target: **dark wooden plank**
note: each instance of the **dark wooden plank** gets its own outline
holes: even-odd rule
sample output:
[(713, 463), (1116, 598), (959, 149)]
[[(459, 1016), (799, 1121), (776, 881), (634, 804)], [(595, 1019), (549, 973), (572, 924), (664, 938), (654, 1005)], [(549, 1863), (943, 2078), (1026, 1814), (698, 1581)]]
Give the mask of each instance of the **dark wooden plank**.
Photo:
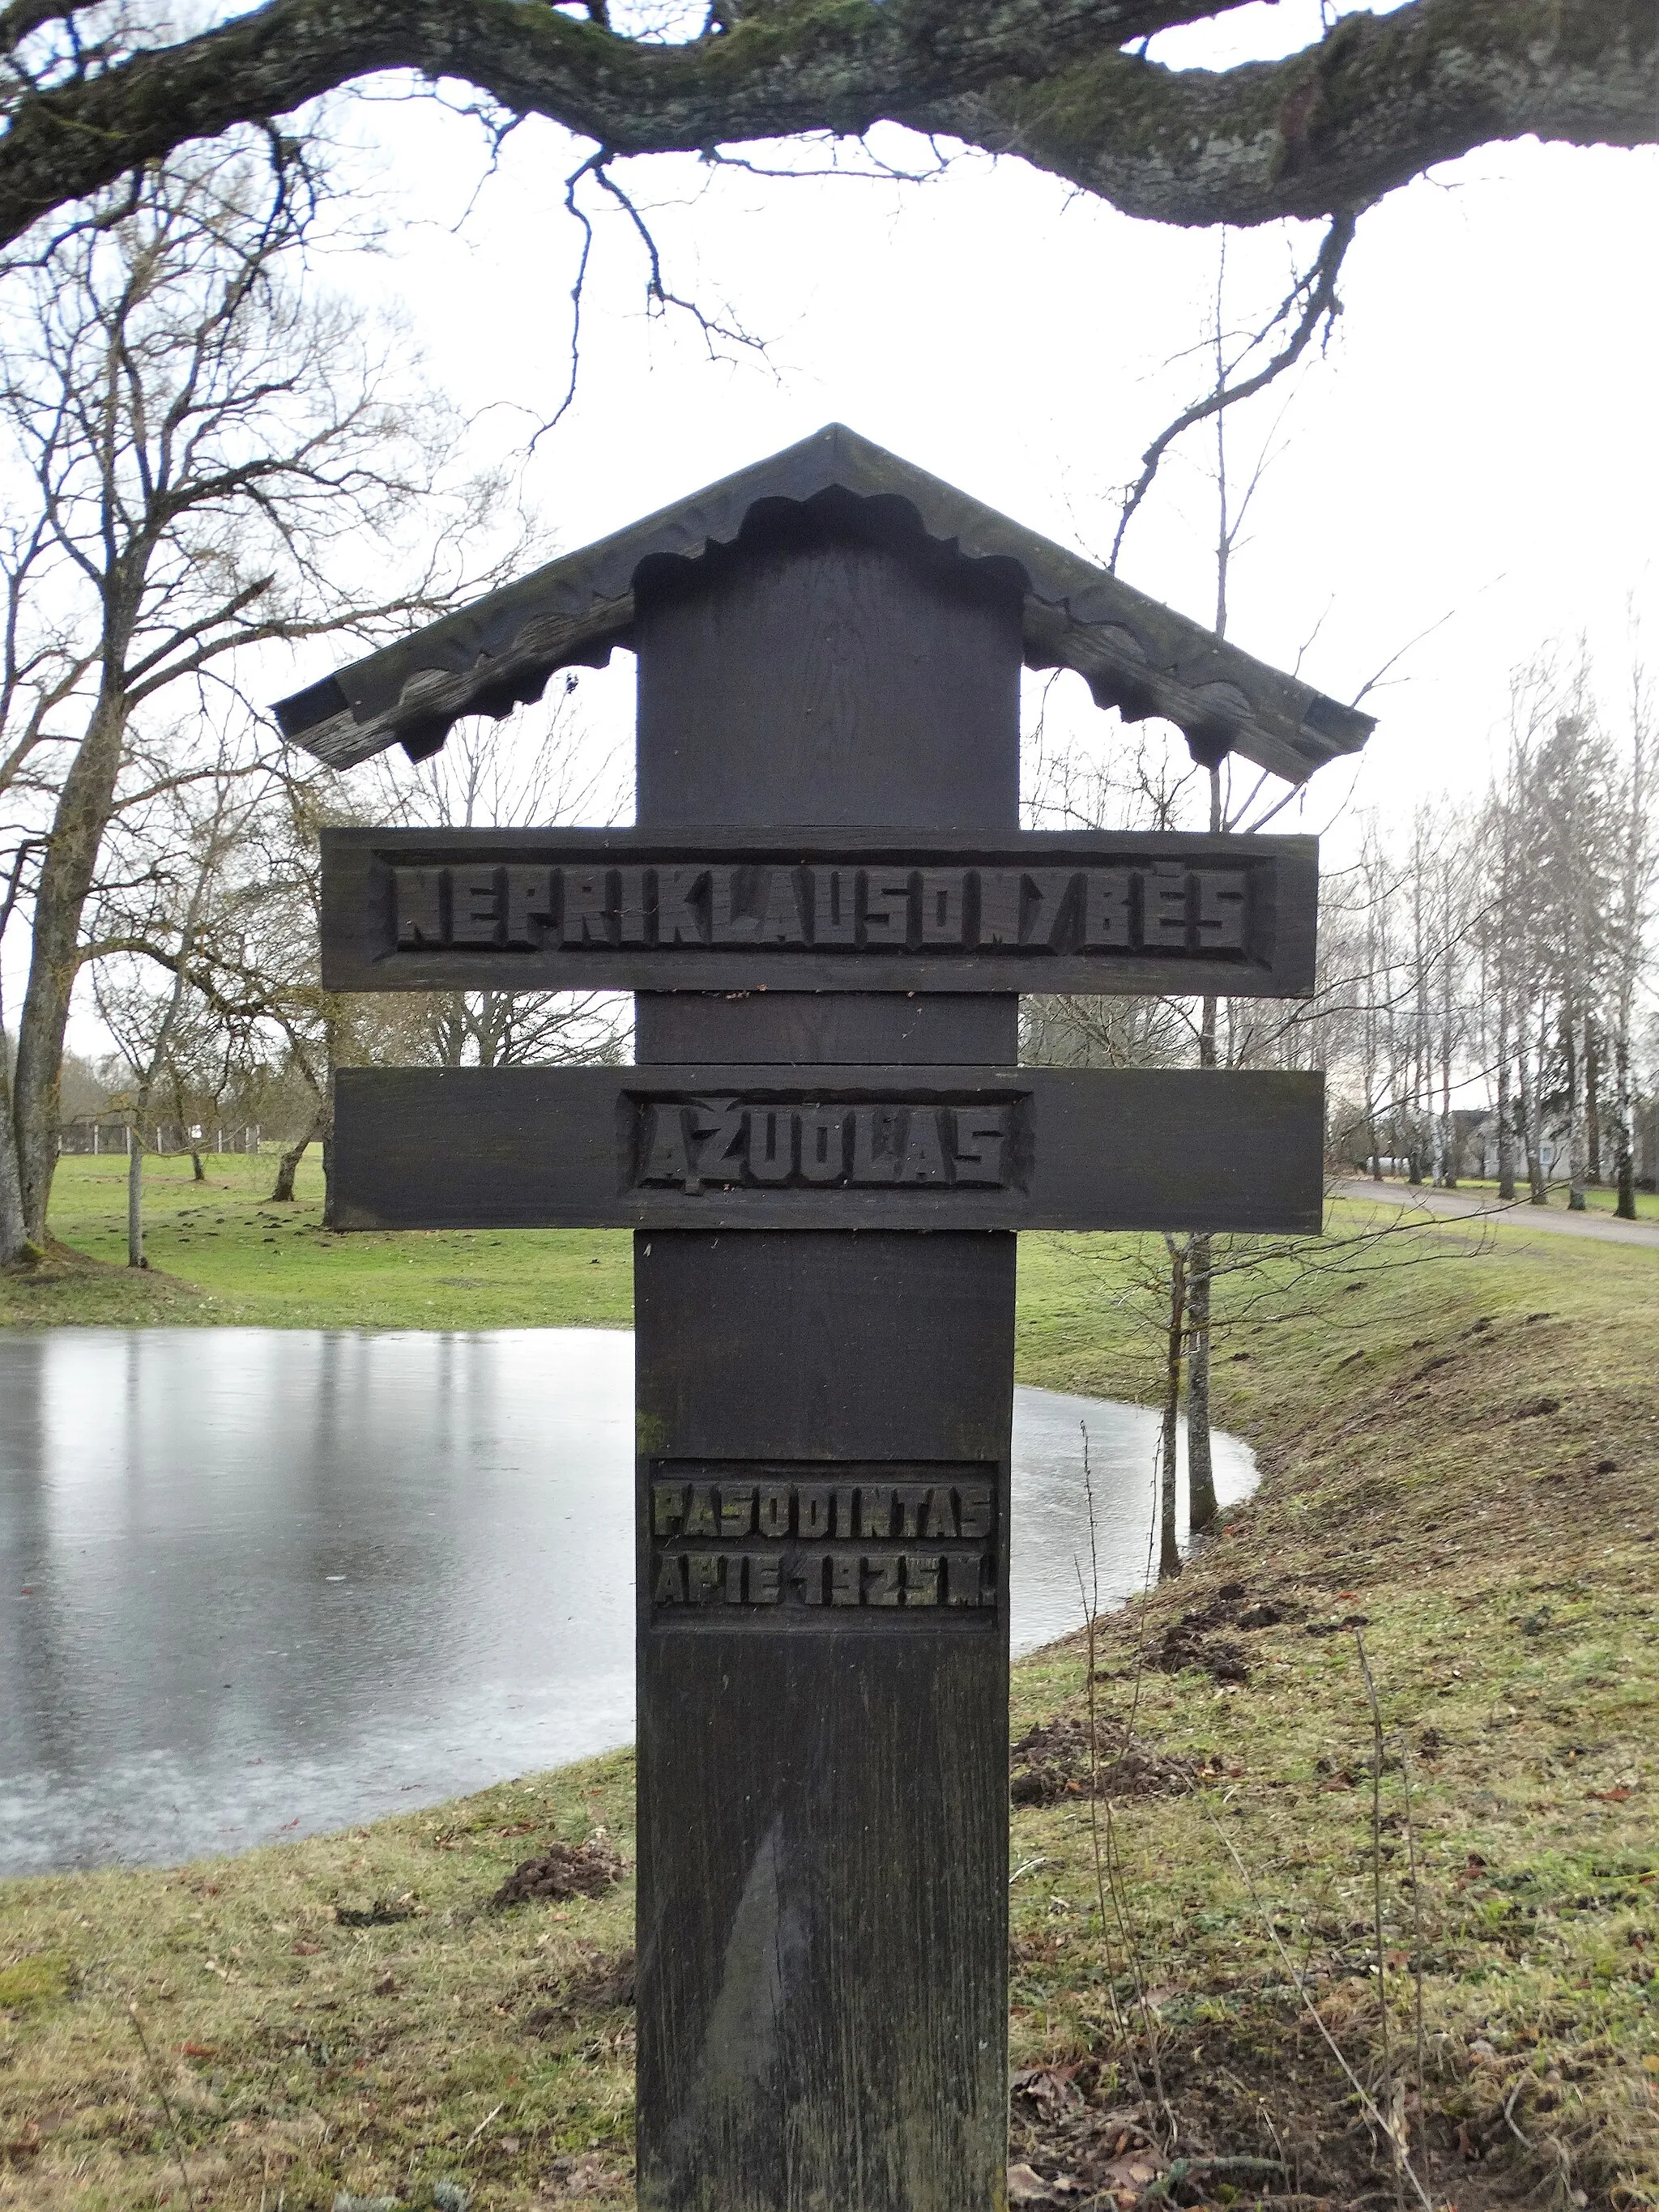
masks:
[[(659, 1629), (642, 1613), (639, 1635), (638, 2191), (641, 2212), (982, 2212), (1006, 2197), (1007, 1646), (1003, 1564), (990, 1634), (942, 1631), (936, 1608), (876, 1633)], [(726, 702), (746, 725), (747, 775), (735, 818), (750, 823), (953, 823), (978, 836), (1017, 830), (1018, 637), (992, 606), (981, 633), (898, 563), (886, 572), (875, 618), (884, 643), (867, 659), (854, 625), (872, 617), (835, 548), (796, 550), (812, 580), (781, 588), (774, 544), (690, 592), (641, 579), (635, 641), (641, 671), (640, 819), (644, 834), (702, 835), (720, 778)], [(1014, 1240), (1010, 1235), (714, 1234), (693, 1228), (635, 1233), (641, 1531), (657, 1467), (768, 1458), (834, 1477), (876, 1465), (994, 1468), (1003, 1532), (1012, 1421)], [(905, 1059), (947, 1066), (1017, 1057), (1017, 999), (847, 995), (834, 1012), (798, 993), (751, 991), (724, 1002), (699, 994), (690, 1014), (659, 995), (636, 1001), (635, 1056), (642, 1063), (792, 1059), (816, 1042), (828, 1061), (878, 1062), (899, 1039)], [(769, 697), (793, 701), (795, 721), (767, 720)], [(902, 716), (887, 679), (902, 656)]]
[[(1314, 986), (1318, 844), (1310, 837), (1096, 833), (744, 832), (714, 827), (671, 837), (641, 830), (456, 831), (328, 830), (323, 833), (323, 976), (330, 990), (491, 988), (937, 993), (1018, 992), (1305, 996)], [(744, 757), (752, 769), (758, 736)]]
[[(1014, 1279), (1013, 1237), (822, 1236), (723, 1238), (680, 1234), (636, 1238), (641, 1553), (640, 1617), (639, 2201), (645, 2212), (856, 2206), (875, 2212), (981, 2212), (1000, 2200), (1004, 2149), (1007, 1863), (1006, 1516)], [(745, 1484), (934, 1488), (971, 1470), (994, 1494), (994, 1585), (969, 1632), (942, 1610), (827, 1606), (777, 1629), (763, 1620), (679, 1622), (651, 1600), (651, 1490), (686, 1468), (720, 1470), (739, 1498)]]
[(1323, 1079), (1313, 1074), (1261, 1072), (716, 1066), (622, 1069), (342, 1070), (336, 1081), (335, 1219), (343, 1229), (563, 1226), (775, 1230), (975, 1230), (1030, 1228), (1312, 1232), (1321, 1224)]

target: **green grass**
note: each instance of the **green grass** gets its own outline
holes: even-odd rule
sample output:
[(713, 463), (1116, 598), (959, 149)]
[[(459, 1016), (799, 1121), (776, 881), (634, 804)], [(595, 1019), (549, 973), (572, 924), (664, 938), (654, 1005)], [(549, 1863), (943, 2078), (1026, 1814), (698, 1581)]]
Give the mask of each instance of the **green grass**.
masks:
[(301, 1164), (294, 1204), (269, 1203), (276, 1162), (271, 1156), (208, 1156), (206, 1183), (194, 1184), (188, 1158), (148, 1160), (145, 1171), (146, 1273), (125, 1267), (125, 1163), (118, 1158), (64, 1158), (55, 1179), (51, 1226), (59, 1248), (41, 1267), (0, 1273), (0, 1325), (258, 1325), (273, 1327), (412, 1328), (631, 1324), (631, 1242), (625, 1233), (559, 1231), (336, 1235), (321, 1228), (321, 1164), (310, 1154)]
[[(1217, 1346), (1217, 1419), (1257, 1445), (1262, 1487), (1176, 1585), (1101, 1624), (1092, 1685), (1080, 1636), (1015, 1669), (1013, 1733), (1060, 1724), (1055, 1789), (1013, 1811), (1012, 2043), (1017, 2068), (1068, 2067), (1082, 2106), (1015, 2098), (1012, 2151), (1045, 2174), (1091, 2172), (1088, 2129), (1128, 2111), (1181, 2149), (1278, 2158), (1298, 2204), (1395, 2201), (1380, 2137), (1320, 2036), (1323, 2026), (1372, 2098), (1401, 2109), (1436, 2206), (1659, 2206), (1659, 1255), (1439, 1223), (1372, 1242), (1352, 1238), (1367, 1209), (1337, 1208), (1333, 1243), (1227, 1290)], [(326, 2209), (340, 2187), (429, 2205), (435, 2179), (459, 2179), (485, 2210), (629, 2201), (632, 2027), (617, 1979), (630, 1938), (631, 1882), (596, 1900), (489, 1912), (489, 1894), (520, 1856), (602, 1827), (631, 1860), (631, 1756), (623, 1753), (361, 1830), (169, 1871), (42, 1878), (0, 1889), (0, 2206), (126, 2212), (182, 2197), (165, 2088), (198, 2204)], [(1024, 1380), (1144, 1397), (1159, 1352), (1133, 1240), (1036, 1235), (1022, 1240), (1018, 1364)], [(379, 1296), (400, 1323), (453, 1261), (425, 1239), (386, 1240)], [(261, 1309), (313, 1319), (332, 1261), (298, 1237), (281, 1261), (220, 1252), (217, 1295), (252, 1297), (241, 1266), (303, 1272), (318, 1291)], [(550, 1320), (581, 1240), (513, 1238)], [(1351, 1620), (1361, 1620), (1390, 1750), (1372, 1827), (1370, 1717)], [(1109, 1790), (1090, 1796), (1085, 1732), (1092, 1688)], [(340, 1917), (379, 1904), (413, 1916), (374, 1926)], [(1419, 2108), (1414, 1998), (1421, 1966), (1423, 2100)], [(615, 1251), (625, 1319), (625, 1242), (589, 1239)], [(1373, 1881), (1384, 1920), (1379, 1990)], [(1127, 1723), (1138, 1757), (1113, 1767)], [(1229, 1646), (1247, 1679), (1218, 1679)], [(445, 1322), (475, 1317), (467, 1291)]]

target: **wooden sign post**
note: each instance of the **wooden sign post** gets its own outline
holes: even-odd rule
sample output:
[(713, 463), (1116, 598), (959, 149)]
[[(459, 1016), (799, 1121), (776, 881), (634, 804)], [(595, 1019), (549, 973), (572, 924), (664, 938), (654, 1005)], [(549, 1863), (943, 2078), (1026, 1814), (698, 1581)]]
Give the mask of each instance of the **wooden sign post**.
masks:
[[(638, 827), (633, 833), (336, 833), (325, 849), (325, 980), (333, 988), (614, 986), (637, 991), (633, 1070), (353, 1071), (338, 1085), (335, 1186), (342, 1226), (586, 1221), (635, 1226), (638, 1462), (638, 2196), (645, 2212), (986, 2212), (1006, 2203), (1009, 1480), (1017, 1226), (1316, 1227), (1320, 1214), (1319, 1079), (1019, 1070), (1020, 989), (1305, 991), (1311, 984), (1314, 857), (1308, 840), (1038, 838), (1018, 831), (1018, 671), (1032, 649), (1031, 574), (1056, 548), (969, 557), (970, 503), (938, 524), (944, 488), (836, 431), (803, 448), (693, 503), (707, 536), (677, 510), (588, 560), (586, 617), (550, 588), (413, 659), (364, 664), (288, 704), (289, 728), (336, 759), (401, 734), (418, 752), (459, 714), (526, 695), (553, 665), (623, 636), (638, 656)], [(1213, 660), (1206, 681), (1246, 700), (1234, 735), (1294, 748), (1234, 679), (1259, 665)], [(1313, 750), (1364, 738), (1316, 705), (1297, 710)], [(1149, 712), (1188, 680), (1147, 665), (1128, 696)]]

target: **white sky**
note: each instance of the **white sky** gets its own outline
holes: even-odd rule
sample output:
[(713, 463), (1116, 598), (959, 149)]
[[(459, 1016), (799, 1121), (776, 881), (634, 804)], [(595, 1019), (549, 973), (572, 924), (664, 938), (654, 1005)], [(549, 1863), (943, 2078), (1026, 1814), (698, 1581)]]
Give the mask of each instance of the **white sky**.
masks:
[[(1616, 695), (1628, 600), (1653, 598), (1659, 489), (1659, 290), (1647, 278), (1659, 229), (1659, 159), (1524, 144), (1487, 150), (1399, 192), (1364, 219), (1345, 276), (1346, 313), (1329, 354), (1240, 416), (1234, 470), (1278, 424), (1277, 450), (1233, 573), (1230, 636), (1345, 699), (1411, 641), (1393, 682), (1365, 702), (1380, 716), (1355, 797), (1390, 811), (1444, 789), (1458, 799), (1480, 781), (1511, 669), (1548, 638), (1589, 631)], [(653, 214), (671, 285), (769, 340), (768, 359), (711, 362), (688, 319), (644, 317), (642, 258), (618, 213), (599, 213), (576, 404), (539, 447), (527, 481), (561, 547), (574, 547), (837, 418), (1051, 536), (1103, 558), (1115, 520), (1115, 497), (1153, 431), (1207, 383), (1205, 361), (1170, 362), (1200, 337), (1214, 294), (1218, 239), (1132, 222), (1018, 163), (966, 157), (921, 189), (836, 180), (769, 183), (684, 160), (632, 164), (620, 173)], [(550, 125), (525, 125), (459, 228), (479, 171), (477, 131), (429, 104), (379, 106), (373, 125), (402, 223), (392, 257), (365, 275), (403, 300), (435, 376), (505, 441), (550, 414), (565, 388), (575, 236), (561, 194), (580, 150)], [(1214, 611), (1212, 440), (1194, 432), (1132, 528), (1120, 568), (1128, 580), (1206, 623)], [(1229, 319), (1254, 323), (1317, 234), (1279, 228), (1229, 235)], [(619, 658), (615, 678), (582, 681), (608, 723), (625, 720), (632, 665)], [(1310, 827), (1339, 810), (1354, 780), (1339, 766), (1310, 788)], [(878, 143), (896, 163), (926, 156), (920, 143), (890, 131)], [(1080, 709), (1077, 726), (1097, 740), (1107, 726)], [(325, 672), (313, 649), (295, 679)]]
[[(1255, 404), (1237, 428), (1236, 471), (1278, 422), (1277, 451), (1233, 574), (1230, 636), (1345, 700), (1406, 647), (1395, 681), (1365, 702), (1382, 719), (1361, 769), (1328, 769), (1310, 787), (1303, 824), (1334, 827), (1328, 854), (1339, 857), (1356, 805), (1404, 813), (1425, 797), (1463, 805), (1482, 780), (1511, 670), (1547, 639), (1589, 632), (1616, 696), (1629, 599), (1653, 599), (1659, 488), (1659, 289), (1651, 281), (1659, 208), (1659, 158), (1523, 144), (1486, 149), (1399, 192), (1364, 218), (1342, 285), (1347, 309), (1328, 356)], [(1218, 238), (1132, 222), (1018, 162), (964, 155), (927, 186), (756, 178), (682, 159), (629, 164), (618, 173), (652, 214), (672, 286), (768, 339), (766, 359), (710, 360), (689, 318), (643, 313), (644, 261), (622, 217), (589, 192), (597, 228), (578, 398), (528, 467), (527, 488), (562, 549), (574, 548), (837, 418), (1045, 533), (1103, 558), (1122, 486), (1152, 434), (1208, 383), (1205, 360), (1174, 361), (1200, 340), (1215, 293)], [(522, 125), (475, 200), (483, 157), (477, 127), (428, 100), (391, 96), (341, 117), (394, 212), (390, 249), (375, 258), (324, 258), (319, 279), (402, 307), (433, 375), (476, 416), (481, 448), (508, 451), (556, 408), (566, 384), (577, 230), (562, 209), (563, 178), (586, 150), (548, 124)], [(1130, 533), (1120, 569), (1127, 580), (1207, 623), (1214, 612), (1212, 442), (1201, 430), (1176, 458)], [(1316, 230), (1229, 234), (1229, 320), (1256, 322)], [(1158, 49), (1183, 64), (1301, 44), (1317, 16), (1312, 0), (1286, 0), (1226, 29), (1202, 25)], [(612, 672), (581, 680), (597, 743), (626, 738), (633, 664), (620, 655)], [(338, 657), (314, 646), (271, 672), (272, 694), (318, 679)], [(925, 161), (926, 146), (890, 130), (875, 142), (894, 163)], [(1074, 726), (1096, 744), (1112, 726), (1079, 703)], [(92, 1024), (77, 1021), (74, 1042), (95, 1049)]]

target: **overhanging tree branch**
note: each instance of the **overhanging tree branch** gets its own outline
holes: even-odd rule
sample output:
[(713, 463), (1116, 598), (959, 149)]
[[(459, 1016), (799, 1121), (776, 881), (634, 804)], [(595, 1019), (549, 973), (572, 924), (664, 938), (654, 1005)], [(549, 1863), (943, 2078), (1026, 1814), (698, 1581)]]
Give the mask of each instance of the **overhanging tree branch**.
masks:
[(1024, 157), (1139, 216), (1188, 225), (1247, 224), (1360, 210), (1425, 169), (1487, 143), (1528, 135), (1580, 144), (1655, 141), (1659, 38), (1650, 0), (1413, 0), (1388, 14), (1344, 15), (1316, 45), (1282, 60), (1218, 71), (1174, 70), (1125, 47), (1173, 25), (1226, 12), (1241, 0), (798, 0), (713, 17), (704, 35), (679, 46), (654, 45), (523, 0), (270, 0), (219, 27), (52, 82), (19, 71), (0, 151), (0, 240), (186, 142), (288, 113), (322, 94), (381, 71), (404, 70), (469, 83), (513, 113), (545, 115), (619, 155), (708, 149), (817, 131), (858, 136), (882, 119)]

